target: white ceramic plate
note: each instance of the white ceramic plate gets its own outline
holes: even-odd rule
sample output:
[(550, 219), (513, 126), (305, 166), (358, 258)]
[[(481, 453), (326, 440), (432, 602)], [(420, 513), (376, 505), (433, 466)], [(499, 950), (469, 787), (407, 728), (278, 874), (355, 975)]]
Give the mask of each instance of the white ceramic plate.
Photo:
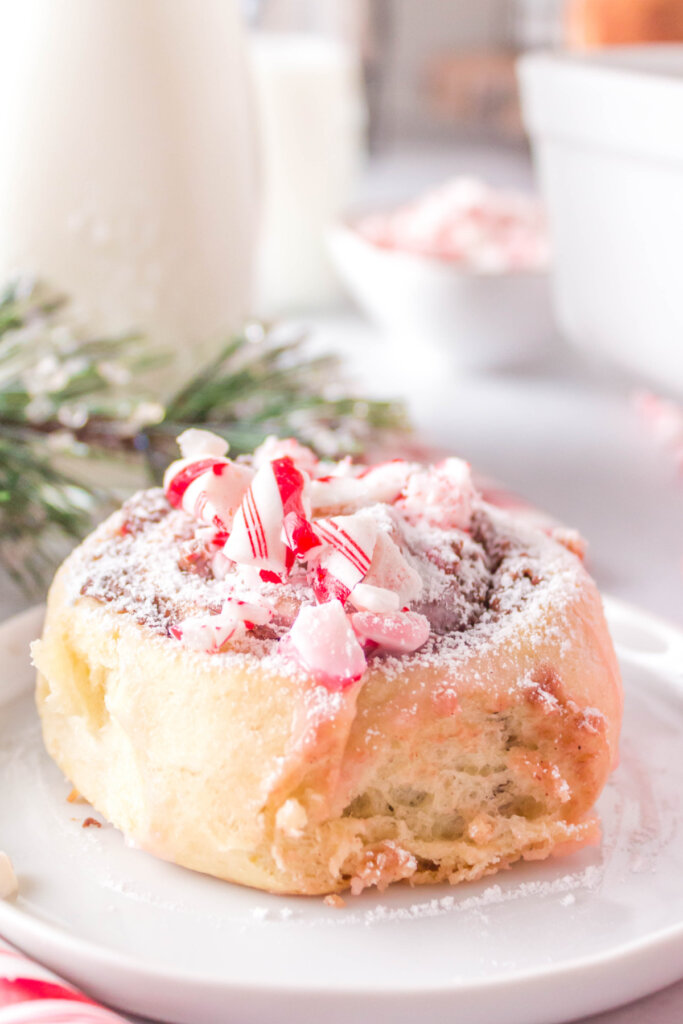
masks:
[(91, 808), (66, 802), (70, 786), (42, 751), (25, 644), (40, 630), (40, 609), (15, 619), (0, 628), (0, 845), (12, 856), (21, 884), (17, 901), (0, 903), (0, 933), (97, 997), (126, 1010), (177, 1024), (268, 1024), (285, 1018), (301, 1024), (348, 1024), (378, 1019), (407, 1024), (424, 1018), (436, 1024), (460, 1020), (478, 1024), (553, 1024), (606, 1009), (654, 991), (683, 975), (683, 757), (683, 635), (658, 620), (614, 601), (607, 609), (623, 667), (627, 698), (621, 763), (599, 804), (604, 830), (603, 845), (560, 860), (522, 864), (496, 877), (452, 890), (399, 888), (348, 899), (345, 909), (328, 908), (320, 898), (283, 898), (237, 887), (166, 864), (126, 846), (113, 827), (81, 827)]

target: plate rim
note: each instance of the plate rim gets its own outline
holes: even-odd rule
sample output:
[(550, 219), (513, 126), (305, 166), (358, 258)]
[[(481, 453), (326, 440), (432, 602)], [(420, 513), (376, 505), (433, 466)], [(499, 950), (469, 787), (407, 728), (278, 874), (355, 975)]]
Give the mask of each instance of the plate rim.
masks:
[[(69, 933), (58, 926), (31, 916), (6, 900), (0, 903), (0, 930), (4, 914), (20, 922), (19, 930), (28, 934), (34, 931), (39, 940), (41, 933), (60, 940), (60, 945), (77, 955), (101, 960), (100, 967), (112, 968), (135, 976), (140, 980), (147, 980), (151, 972), (156, 980), (190, 986), (248, 993), (256, 991), (272, 994), (281, 991), (289, 994), (314, 995), (326, 994), (336, 998), (396, 995), (473, 995), (500, 987), (508, 988), (512, 984), (526, 985), (585, 972), (587, 968), (598, 970), (646, 952), (654, 955), (662, 946), (668, 948), (678, 940), (683, 950), (683, 918), (680, 923), (596, 955), (578, 957), (559, 965), (550, 964), (524, 971), (512, 971), (487, 979), (455, 979), (449, 984), (438, 985), (415, 982), (406, 985), (399, 978), (393, 985), (351, 985), (347, 982), (338, 988), (327, 984), (316, 985), (314, 978), (303, 987), (300, 983), (272, 982), (265, 978), (257, 983), (237, 983), (195, 971), (179, 970), (148, 960), (145, 967), (129, 955)], [(683, 961), (678, 975), (683, 978)], [(15, 945), (14, 939), (5, 939)]]

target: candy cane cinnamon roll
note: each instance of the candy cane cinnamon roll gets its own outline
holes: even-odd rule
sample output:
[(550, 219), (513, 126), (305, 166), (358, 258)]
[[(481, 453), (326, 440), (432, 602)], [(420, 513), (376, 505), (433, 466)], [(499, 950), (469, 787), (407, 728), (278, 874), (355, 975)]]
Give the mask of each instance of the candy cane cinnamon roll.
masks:
[(369, 467), (350, 462), (324, 463), (296, 442), (270, 439), (250, 459), (230, 460), (225, 443), (204, 431), (191, 431), (180, 437), (182, 459), (168, 468), (163, 488), (137, 494), (92, 534), (62, 565), (51, 588), (43, 638), (33, 646), (38, 675), (37, 698), (47, 750), (80, 793), (135, 844), (163, 858), (228, 880), (276, 892), (320, 894), (408, 880), (413, 884), (474, 879), (524, 859), (540, 859), (596, 840), (599, 833), (593, 807), (616, 760), (622, 701), (619, 673), (597, 590), (576, 554), (523, 516), (494, 508), (475, 492), (467, 464), (452, 458), (430, 468), (399, 460)]

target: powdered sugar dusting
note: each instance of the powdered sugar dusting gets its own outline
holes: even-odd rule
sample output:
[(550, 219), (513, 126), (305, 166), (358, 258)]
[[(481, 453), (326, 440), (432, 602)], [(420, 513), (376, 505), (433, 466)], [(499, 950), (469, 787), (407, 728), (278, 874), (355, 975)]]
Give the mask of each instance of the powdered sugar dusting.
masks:
[[(534, 880), (513, 885), (490, 884), (475, 895), (448, 894), (406, 904), (402, 901), (394, 904), (374, 901), (366, 909), (357, 909), (355, 903), (343, 908), (343, 914), (337, 909), (333, 916), (300, 916), (300, 926), (317, 927), (333, 925), (344, 927), (371, 927), (379, 925), (412, 922), (440, 917), (447, 914), (476, 918), (487, 923), (489, 913), (507, 904), (533, 899), (556, 900), (561, 907), (570, 908), (583, 896), (595, 894), (603, 883), (604, 866), (596, 864), (546, 880)], [(286, 916), (280, 908), (258, 905), (251, 909), (251, 917), (253, 922), (272, 922), (294, 916), (291, 911)]]
[(518, 884), (510, 888), (503, 888), (499, 883), (489, 886), (476, 896), (461, 898), (451, 895), (415, 903), (407, 907), (391, 907), (380, 904), (366, 911), (362, 919), (366, 926), (388, 921), (404, 921), (435, 917), (450, 912), (465, 913), (482, 912), (502, 904), (533, 897), (550, 898), (561, 895), (563, 905), (568, 905), (565, 901), (570, 896), (570, 903), (576, 900), (575, 892), (584, 891), (592, 892), (598, 888), (602, 877), (601, 869), (594, 864), (578, 872), (564, 875), (557, 879), (546, 881), (537, 880)]
[[(365, 510), (399, 549), (410, 570), (422, 581), (420, 596), (410, 607), (429, 620), (431, 633), (420, 651), (401, 655), (368, 651), (369, 664), (380, 658), (387, 674), (399, 674), (407, 666), (438, 666), (468, 657), (474, 645), (493, 645), (510, 654), (520, 643), (520, 625), (527, 645), (548, 628), (547, 613), (550, 606), (557, 612), (572, 599), (582, 570), (577, 559), (549, 537), (508, 513), (475, 499), (470, 530), (448, 529), (407, 521), (397, 507), (379, 504)], [(200, 555), (189, 562), (182, 553), (195, 536), (195, 523), (183, 509), (171, 509), (161, 490), (154, 489), (135, 495), (73, 553), (67, 563), (67, 590), (71, 602), (85, 595), (121, 614), (126, 614), (161, 640), (181, 621), (198, 615), (218, 615), (227, 598), (254, 600), (254, 589), (275, 611), (270, 621), (237, 638), (229, 651), (212, 657), (268, 658), (279, 673), (297, 671), (278, 649), (301, 607), (316, 602), (305, 572), (295, 567), (283, 583), (245, 577), (243, 566), (229, 565), (219, 579), (212, 571), (210, 560)]]

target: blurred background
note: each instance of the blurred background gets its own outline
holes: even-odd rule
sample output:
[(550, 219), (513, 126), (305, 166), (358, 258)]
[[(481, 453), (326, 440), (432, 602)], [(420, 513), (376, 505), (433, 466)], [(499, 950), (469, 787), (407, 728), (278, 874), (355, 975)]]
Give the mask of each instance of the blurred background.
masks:
[[(414, 429), (393, 444), (466, 455), (481, 474), (583, 531), (590, 544), (591, 568), (607, 590), (682, 620), (683, 318), (679, 248), (683, 212), (683, 0), (201, 0), (0, 0), (2, 37), (12, 41), (0, 70), (0, 275), (8, 284), (0, 311), (0, 544), (6, 566), (23, 581), (36, 538), (48, 526), (75, 538), (84, 528), (88, 491), (119, 474), (106, 453), (145, 460), (154, 473), (171, 454), (174, 429), (195, 421), (220, 426), (238, 451), (270, 430), (306, 434), (306, 409), (319, 408), (318, 439), (331, 450), (363, 435), (366, 446), (400, 418), (393, 400), (401, 402)], [(288, 376), (273, 363), (268, 330), (253, 324), (227, 356), (224, 339), (254, 316), (275, 323)], [(5, 613), (28, 600), (7, 583)], [(294, 374), (286, 335), (304, 360)], [(85, 482), (70, 465), (89, 458)], [(364, 401), (346, 402), (343, 379)], [(309, 361), (340, 356), (342, 369)]]
[[(348, 0), (344, 3), (275, 0), (245, 5), (256, 92), (263, 187), (255, 298), (261, 314), (299, 316), (316, 325), (315, 343), (342, 350), (367, 389), (406, 398), (421, 440), (466, 454), (481, 471), (582, 529), (590, 541), (590, 563), (604, 587), (682, 621), (683, 510), (680, 482), (683, 424), (677, 399), (683, 391), (683, 321), (680, 262), (674, 251), (674, 222), (683, 227), (683, 167), (674, 125), (682, 110), (683, 4), (680, 0), (462, 0)], [(545, 236), (524, 267), (515, 266), (498, 219), (529, 217), (512, 203), (512, 193), (539, 198), (546, 221), (529, 229)], [(372, 252), (348, 232), (373, 214), (405, 209), (403, 222), (375, 223)], [(461, 195), (447, 185), (466, 177), (493, 192)], [(489, 234), (470, 236), (468, 215), (489, 217)], [(442, 236), (463, 226), (463, 252), (454, 254)], [(485, 270), (475, 264), (487, 242)], [(520, 58), (532, 60), (520, 77)]]

